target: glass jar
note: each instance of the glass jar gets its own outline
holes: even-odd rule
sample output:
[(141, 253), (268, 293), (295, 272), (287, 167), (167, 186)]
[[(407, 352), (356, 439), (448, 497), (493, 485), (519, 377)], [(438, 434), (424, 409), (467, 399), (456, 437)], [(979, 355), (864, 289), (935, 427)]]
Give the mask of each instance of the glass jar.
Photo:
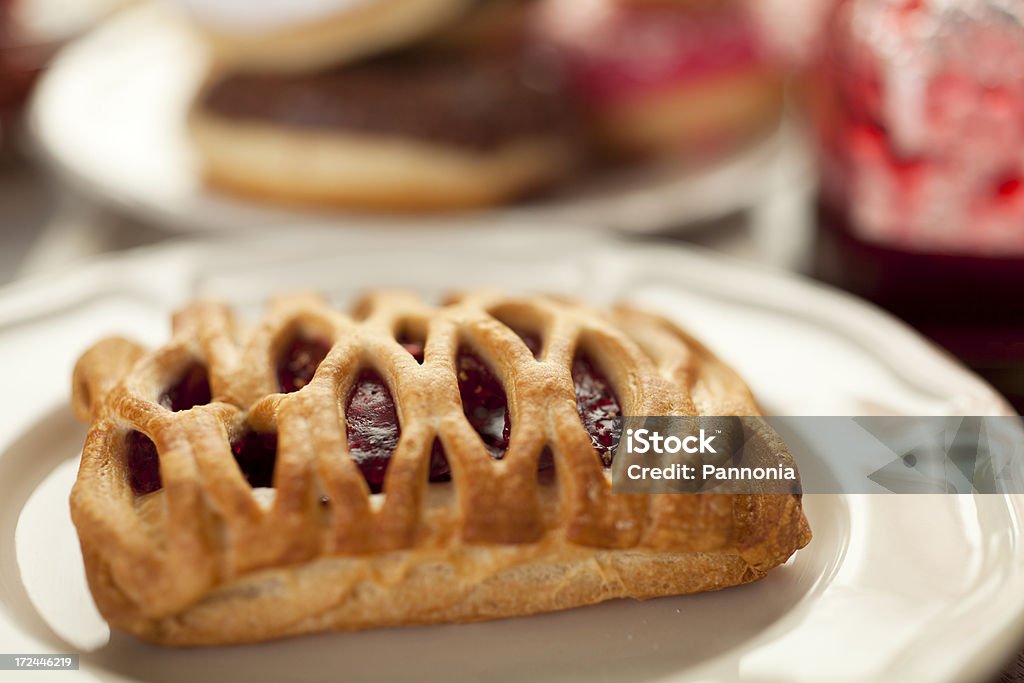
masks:
[(1024, 3), (1013, 0), (839, 0), (831, 14), (822, 58), (813, 71), (809, 93), (817, 132), (821, 173), (817, 266), (819, 276), (884, 306), (942, 344), (1003, 390), (1019, 409), (1024, 405)]

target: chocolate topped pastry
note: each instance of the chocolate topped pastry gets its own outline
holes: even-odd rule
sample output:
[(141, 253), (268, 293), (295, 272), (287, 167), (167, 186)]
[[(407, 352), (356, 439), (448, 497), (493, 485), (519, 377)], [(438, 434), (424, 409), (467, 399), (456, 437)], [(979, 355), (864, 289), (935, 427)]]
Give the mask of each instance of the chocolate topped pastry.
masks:
[(492, 150), (521, 138), (554, 135), (571, 135), (573, 116), (558, 83), (545, 75), (542, 67), (525, 58), (465, 60), (452, 55), (418, 53), (383, 56), (366, 62), (305, 75), (258, 74), (232, 74), (214, 82), (203, 93), (200, 106), (209, 114), (234, 120), (260, 122), (309, 130), (415, 138), (433, 144), (443, 143), (474, 150)]
[[(217, 60), (192, 109), (188, 124), (207, 181), (216, 187), (258, 197), (297, 203), (394, 210), (449, 210), (495, 205), (544, 189), (567, 176), (575, 166), (579, 144), (573, 108), (560, 77), (560, 62), (529, 45), (525, 34), (526, 0), (430, 0), (429, 4), (461, 9), (450, 21), (423, 26), (416, 45), (377, 41), (374, 45), (388, 44), (386, 51), (350, 53), (334, 62), (275, 61), (272, 41), (256, 61)], [(397, 13), (407, 0), (368, 0), (361, 12)], [(396, 22), (381, 22), (378, 31), (393, 30)]]

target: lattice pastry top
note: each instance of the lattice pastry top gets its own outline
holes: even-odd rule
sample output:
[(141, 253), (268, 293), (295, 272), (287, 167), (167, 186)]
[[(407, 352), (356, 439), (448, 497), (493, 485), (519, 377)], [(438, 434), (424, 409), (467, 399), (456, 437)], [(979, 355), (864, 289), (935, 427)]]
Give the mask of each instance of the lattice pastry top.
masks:
[[(406, 292), (368, 295), (349, 317), (309, 294), (275, 299), (262, 323), (246, 329), (223, 304), (197, 303), (175, 315), (171, 342), (152, 353), (120, 337), (104, 340), (83, 355), (74, 372), (73, 407), (91, 425), (71, 503), (92, 590), (102, 614), (115, 626), (156, 642), (179, 644), (244, 642), (328, 628), (475, 620), (563, 608), (620, 596), (645, 597), (718, 588), (759, 578), (811, 538), (797, 495), (613, 495), (608, 474), (620, 415), (755, 415), (757, 407), (743, 381), (694, 340), (662, 318), (623, 307), (607, 314), (558, 298), (469, 294), (432, 308)], [(779, 458), (790, 458), (778, 441)]]

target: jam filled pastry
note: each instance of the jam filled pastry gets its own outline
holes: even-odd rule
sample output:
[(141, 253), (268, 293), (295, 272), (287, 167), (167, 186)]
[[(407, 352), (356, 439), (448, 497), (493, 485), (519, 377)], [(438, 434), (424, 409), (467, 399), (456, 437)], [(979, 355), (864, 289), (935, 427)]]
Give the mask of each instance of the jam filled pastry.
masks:
[[(760, 579), (811, 540), (799, 496), (787, 494), (624, 495), (611, 492), (610, 468), (623, 415), (757, 415), (756, 403), (741, 379), (700, 344), (662, 318), (624, 307), (605, 313), (562, 299), (473, 293), (432, 308), (406, 292), (370, 294), (347, 316), (310, 294), (278, 298), (258, 326), (244, 327), (220, 303), (195, 303), (176, 315), (171, 343), (151, 352), (121, 338), (104, 339), (83, 355), (73, 374), (73, 409), (90, 427), (71, 501), (92, 594), (111, 626), (156, 643), (175, 646), (243, 643), (324, 630), (474, 621), (559, 610), (624, 597), (641, 599), (719, 589)], [(779, 459), (790, 458), (776, 438)]]

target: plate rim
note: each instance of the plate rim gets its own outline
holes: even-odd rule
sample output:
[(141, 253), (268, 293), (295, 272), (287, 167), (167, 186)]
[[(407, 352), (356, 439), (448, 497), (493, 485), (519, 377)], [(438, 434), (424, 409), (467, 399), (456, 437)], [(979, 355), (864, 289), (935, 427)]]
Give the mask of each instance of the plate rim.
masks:
[[(895, 365), (877, 357), (892, 373), (914, 388), (932, 392), (940, 377), (959, 386), (947, 385), (950, 391), (966, 395), (974, 406), (990, 412), (960, 414), (1018, 416), (1003, 396), (988, 383), (906, 323), (873, 304), (850, 293), (801, 274), (717, 252), (702, 246), (660, 240), (637, 242), (633, 237), (611, 234), (588, 235), (592, 248), (631, 251), (651, 263), (681, 261), (689, 271), (719, 271), (729, 277), (706, 280), (714, 283), (703, 289), (708, 295), (728, 298), (758, 308), (766, 308), (806, 321), (827, 321), (830, 331), (840, 331), (865, 349), (895, 344), (928, 366), (928, 371), (911, 371), (912, 365)], [(37, 274), (0, 286), (0, 332), (24, 318), (46, 317), (49, 308), (65, 308), (83, 296), (95, 296), (105, 289), (117, 287), (119, 279), (139, 268), (138, 261), (171, 262), (186, 277), (213, 261), (246, 263), (257, 253), (311, 255), (315, 252), (290, 236), (262, 232), (247, 240), (245, 254), (232, 247), (234, 235), (222, 234), (210, 238), (184, 237), (95, 256), (60, 272)], [(385, 231), (388, 239), (457, 239), (461, 247), (507, 233), (514, 233), (520, 245), (542, 238), (552, 250), (560, 245), (570, 246), (587, 228), (576, 225), (559, 226), (557, 238), (550, 229), (534, 225), (503, 222), (487, 227), (448, 226), (443, 228), (405, 227), (386, 230), (365, 226), (332, 233), (313, 230), (305, 236), (326, 242), (351, 243), (379, 241)], [(767, 302), (764, 292), (769, 287), (810, 299), (799, 306), (790, 304), (789, 297), (777, 297)], [(743, 301), (756, 292), (758, 301)], [(87, 294), (88, 285), (101, 291)], [(154, 299), (162, 298), (158, 292), (149, 292)], [(293, 227), (302, 232), (304, 224)]]

